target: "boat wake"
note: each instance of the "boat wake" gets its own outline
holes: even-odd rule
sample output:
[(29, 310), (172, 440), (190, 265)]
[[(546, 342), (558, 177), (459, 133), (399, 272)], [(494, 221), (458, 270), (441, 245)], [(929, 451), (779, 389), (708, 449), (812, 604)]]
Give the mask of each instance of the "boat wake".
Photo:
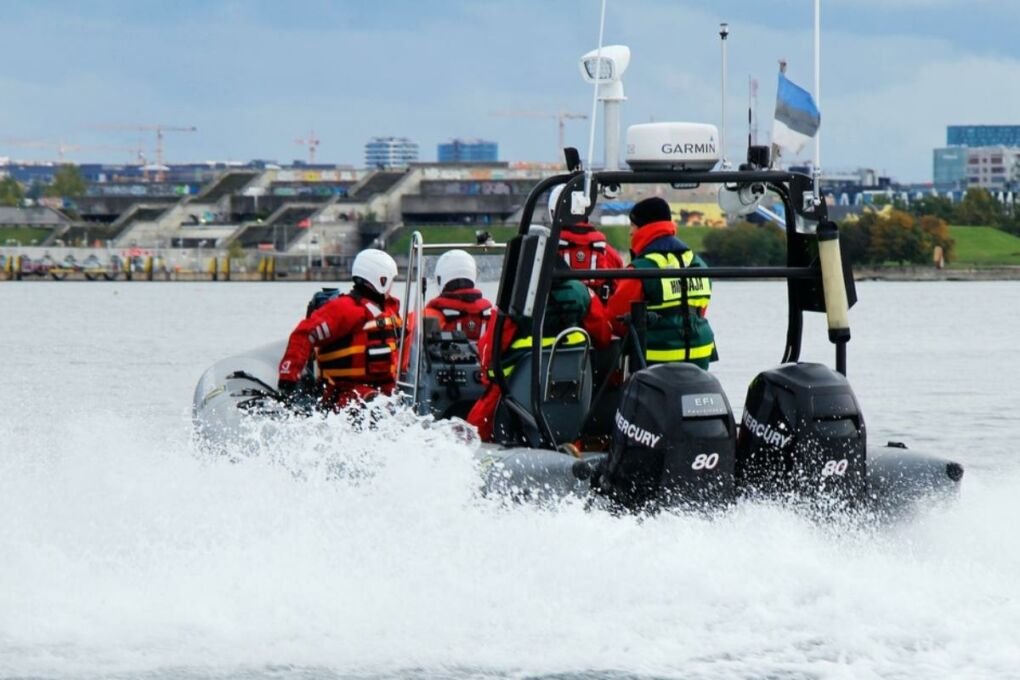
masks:
[(0, 467), (0, 675), (214, 675), (226, 677), (363, 677), (401, 673), (459, 676), (575, 673), (707, 677), (754, 675), (941, 676), (1009, 675), (1020, 660), (1012, 639), (1020, 624), (1020, 546), (1008, 537), (1020, 506), (1015, 491), (1020, 472), (974, 473), (958, 502), (889, 526), (863, 525), (851, 518), (819, 522), (777, 504), (742, 503), (719, 515), (673, 514), (640, 517), (588, 512), (578, 499), (544, 507), (514, 506), (481, 496), (474, 444), (453, 426), (401, 415), (371, 424), (342, 415), (273, 423), (235, 456), (210, 456), (193, 443), (185, 413), (173, 429), (152, 428), (141, 416), (94, 412), (70, 414), (45, 432), (0, 423), (7, 452)]

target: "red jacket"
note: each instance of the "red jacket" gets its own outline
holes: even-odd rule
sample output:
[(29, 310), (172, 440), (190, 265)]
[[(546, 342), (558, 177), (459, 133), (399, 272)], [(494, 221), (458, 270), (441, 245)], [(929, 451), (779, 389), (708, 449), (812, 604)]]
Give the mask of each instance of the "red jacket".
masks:
[(492, 314), (492, 303), (484, 297), (478, 289), (470, 288), (444, 292), (427, 303), (424, 315), (440, 319), (440, 330), (445, 331), (462, 331), (470, 340), (479, 340), (486, 330)]
[(297, 325), (291, 335), (279, 368), (279, 382), (297, 382), (314, 351), (321, 377), (327, 382), (325, 401), (342, 404), (353, 395), (365, 396), (376, 391), (391, 392), (395, 385), (397, 364), (396, 342), (400, 324), (399, 303), (395, 298), (387, 296), (382, 309), (364, 296), (349, 293), (330, 300)]
[[(619, 320), (622, 316), (630, 314), (632, 302), (644, 299), (643, 281), (639, 279), (620, 279), (614, 292), (607, 303), (607, 314), (615, 332), (622, 337), (627, 334), (627, 325)], [(651, 243), (659, 238), (676, 235), (676, 225), (671, 221), (651, 222), (633, 232), (631, 239), (631, 257), (639, 257)]]
[[(478, 348), (482, 372), (482, 380), (488, 384), (486, 390), (472, 408), (467, 417), (467, 422), (475, 426), (482, 441), (491, 441), (493, 436), (493, 417), (497, 408), (501, 394), (497, 383), (488, 381), (488, 372), (492, 362), (493, 346), (495, 342), (496, 310), (487, 331), (479, 341)], [(608, 319), (600, 299), (592, 293), (590, 308), (581, 323), (591, 337), (593, 346), (597, 349), (604, 349), (609, 346), (612, 336)], [(503, 352), (507, 351), (517, 335), (517, 325), (508, 317), (504, 323), (500, 345)]]
[[(577, 270), (618, 269), (624, 266), (622, 257), (608, 242), (607, 237), (590, 224), (583, 223), (574, 225), (564, 225), (559, 236), (559, 253), (571, 268)], [(589, 280), (584, 282), (595, 291), (600, 293), (605, 280)], [(612, 291), (615, 287), (616, 281), (611, 279), (608, 283)]]

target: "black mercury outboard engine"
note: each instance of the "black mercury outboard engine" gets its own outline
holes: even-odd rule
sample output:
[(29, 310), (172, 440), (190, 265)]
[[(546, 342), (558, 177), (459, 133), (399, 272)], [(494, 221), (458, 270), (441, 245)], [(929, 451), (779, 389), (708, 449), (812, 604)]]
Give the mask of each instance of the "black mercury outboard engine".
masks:
[(750, 492), (768, 495), (790, 493), (807, 496), (820, 495), (849, 502), (863, 499), (867, 492), (865, 423), (858, 402), (845, 376), (823, 365), (814, 363), (790, 363), (761, 373), (750, 384), (737, 440), (737, 482)]
[(624, 391), (615, 419), (611, 451), (595, 487), (625, 507), (635, 509), (681, 505), (703, 505), (727, 502), (735, 495), (734, 473), (735, 459), (735, 424), (729, 403), (717, 379), (694, 364), (673, 363), (654, 366), (634, 373)]

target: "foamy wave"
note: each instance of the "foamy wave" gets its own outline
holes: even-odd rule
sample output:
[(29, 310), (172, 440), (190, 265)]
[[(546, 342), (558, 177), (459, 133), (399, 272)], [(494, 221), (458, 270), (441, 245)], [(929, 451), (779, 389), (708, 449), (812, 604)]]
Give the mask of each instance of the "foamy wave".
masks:
[(3, 440), (15, 446), (0, 463), (0, 674), (159, 673), (173, 668), (256, 676), (282, 664), (298, 677), (304, 668), (342, 675), (411, 672), (542, 674), (591, 670), (692, 677), (745, 675), (946, 676), (1009, 675), (1020, 661), (1013, 639), (1020, 626), (1020, 546), (1007, 538), (1020, 505), (1013, 490), (1020, 479), (1015, 471), (997, 478), (968, 475), (959, 502), (877, 530), (854, 521), (818, 522), (782, 506), (744, 502), (717, 517), (670, 513), (640, 518), (587, 512), (580, 501), (542, 508), (504, 505), (481, 497), (472, 446), (454, 426), (396, 413), (367, 426), (340, 415), (255, 426), (259, 447), (234, 461), (195, 450), (184, 415), (175, 429), (148, 428), (143, 418), (74, 412), (41, 433), (1, 424)]

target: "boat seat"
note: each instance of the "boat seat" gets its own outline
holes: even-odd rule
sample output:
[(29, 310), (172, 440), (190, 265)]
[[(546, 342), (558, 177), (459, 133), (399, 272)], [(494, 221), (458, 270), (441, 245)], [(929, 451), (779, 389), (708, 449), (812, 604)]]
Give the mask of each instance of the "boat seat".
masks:
[[(566, 333), (579, 332), (585, 336), (584, 343), (570, 346), (554, 345), (542, 349), (540, 373), (542, 399), (541, 408), (554, 435), (556, 444), (574, 442), (580, 436), (580, 429), (591, 405), (592, 391), (592, 379), (590, 353), (590, 336), (582, 329), (571, 327), (557, 337), (566, 337)], [(528, 353), (519, 359), (507, 381), (510, 396), (528, 411), (531, 407), (531, 385), (532, 355)], [(518, 418), (501, 401), (494, 416), (494, 441), (506, 445), (521, 445), (526, 444)]]

